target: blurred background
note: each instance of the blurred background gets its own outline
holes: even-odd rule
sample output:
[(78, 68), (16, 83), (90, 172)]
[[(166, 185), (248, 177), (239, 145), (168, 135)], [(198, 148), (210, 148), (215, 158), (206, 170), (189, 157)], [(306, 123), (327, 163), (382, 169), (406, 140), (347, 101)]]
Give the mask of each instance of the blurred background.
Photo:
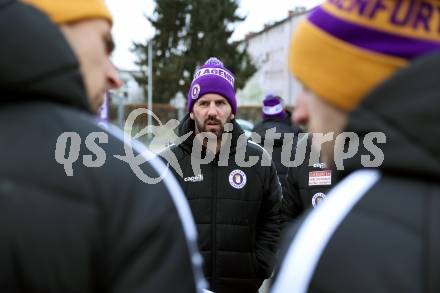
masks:
[(181, 120), (186, 113), (186, 97), (195, 68), (212, 56), (218, 57), (236, 76), (236, 88), (238, 107), (237, 118), (243, 129), (250, 131), (255, 123), (260, 120), (261, 102), (268, 93), (283, 97), (287, 109), (294, 107), (299, 85), (289, 74), (287, 66), (287, 56), (290, 37), (300, 20), (323, 0), (274, 0), (270, 1), (232, 0), (106, 0), (114, 17), (113, 37), (117, 46), (112, 58), (119, 72), (124, 85), (119, 90), (108, 92), (107, 101), (101, 109), (100, 117), (122, 128), (129, 113), (137, 108), (149, 108), (155, 115), (139, 116), (130, 131), (133, 135), (148, 126), (150, 130), (141, 140), (156, 152), (167, 146), (174, 137), (172, 130), (164, 126), (157, 128), (153, 136), (153, 126), (162, 126), (172, 119)]

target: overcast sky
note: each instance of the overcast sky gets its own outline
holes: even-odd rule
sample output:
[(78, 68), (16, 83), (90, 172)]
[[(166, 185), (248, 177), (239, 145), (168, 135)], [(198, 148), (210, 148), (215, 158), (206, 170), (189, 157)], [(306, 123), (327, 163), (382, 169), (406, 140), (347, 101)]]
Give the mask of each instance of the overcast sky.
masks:
[[(154, 30), (144, 16), (145, 15), (151, 16), (154, 9), (154, 0), (130, 0), (126, 1), (116, 0), (106, 0), (114, 17), (113, 35), (116, 43), (116, 49), (113, 55), (113, 60), (117, 67), (121, 69), (137, 69), (134, 64), (135, 56), (130, 51), (133, 41), (144, 41), (153, 36)], [(261, 30), (265, 24), (283, 19), (287, 16), (288, 10), (298, 6), (304, 6), (308, 8), (314, 7), (324, 0), (241, 0), (240, 5), (239, 14), (247, 17), (245, 21), (237, 25), (232, 39), (241, 39), (249, 32), (257, 32)]]

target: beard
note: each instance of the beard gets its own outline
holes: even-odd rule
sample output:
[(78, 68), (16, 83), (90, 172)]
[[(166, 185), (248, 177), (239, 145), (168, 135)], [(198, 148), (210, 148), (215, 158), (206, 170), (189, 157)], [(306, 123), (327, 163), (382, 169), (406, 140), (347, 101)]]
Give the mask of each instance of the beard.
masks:
[[(195, 118), (195, 122), (196, 132), (200, 133), (204, 132), (208, 132), (212, 133), (217, 136), (218, 141), (219, 140), (224, 132), (224, 125), (227, 123), (231, 122), (231, 118), (232, 114), (227, 118), (225, 123), (223, 123), (219, 120), (215, 118), (209, 118), (204, 121), (200, 121), (196, 119)], [(214, 128), (209, 128), (209, 125), (215, 125), (218, 127)]]

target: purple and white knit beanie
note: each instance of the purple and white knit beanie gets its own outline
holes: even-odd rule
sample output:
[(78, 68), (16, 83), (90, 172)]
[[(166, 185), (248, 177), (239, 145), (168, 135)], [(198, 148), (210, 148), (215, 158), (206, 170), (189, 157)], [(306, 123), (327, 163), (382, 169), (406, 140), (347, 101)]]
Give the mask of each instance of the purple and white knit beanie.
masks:
[(214, 57), (211, 57), (206, 61), (204, 65), (198, 68), (195, 73), (188, 95), (188, 111), (191, 112), (195, 103), (199, 97), (209, 93), (218, 94), (227, 99), (232, 109), (232, 113), (236, 114), (237, 108), (237, 104), (234, 87), (235, 77), (223, 64), (220, 60)]
[(280, 97), (272, 95), (267, 95), (263, 101), (262, 112), (262, 117), (264, 120), (269, 119), (274, 119), (281, 120), (285, 119), (286, 115), (286, 113), (283, 107), (282, 101)]

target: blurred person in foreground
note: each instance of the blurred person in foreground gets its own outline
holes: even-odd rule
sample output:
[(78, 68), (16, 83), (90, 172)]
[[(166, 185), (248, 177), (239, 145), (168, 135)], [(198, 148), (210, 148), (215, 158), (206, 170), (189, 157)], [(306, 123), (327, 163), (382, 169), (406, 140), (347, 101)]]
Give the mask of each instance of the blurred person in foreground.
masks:
[[(313, 11), (299, 26), (292, 40), (289, 59), (290, 70), (305, 88), (299, 98), (305, 101), (296, 108), (295, 119), (297, 123), (307, 123), (311, 132), (326, 133), (350, 133), (358, 135), (360, 147), (352, 157), (345, 160), (340, 173), (341, 181), (329, 194), (327, 200), (303, 219), (300, 225), (292, 228), (288, 246), (283, 251), (281, 265), (271, 292), (440, 292), (439, 268), (440, 220), (440, 148), (438, 142), (440, 135), (440, 64), (439, 1), (364, 1), (327, 1)], [(349, 148), (354, 139), (354, 135), (346, 144), (328, 143), (323, 148), (327, 164), (335, 166), (341, 155), (337, 150), (342, 146)]]
[[(203, 284), (200, 267), (201, 259), (195, 246), (195, 227), (187, 204), (176, 180), (172, 176), (165, 177), (163, 182), (153, 185), (144, 184), (131, 171), (129, 165), (115, 158), (114, 154), (124, 154), (124, 145), (119, 132), (105, 132), (96, 125), (94, 113), (101, 103), (106, 90), (120, 86), (121, 82), (109, 58), (113, 45), (110, 32), (112, 19), (102, 0), (42, 0), (16, 1), (0, 0), (0, 132), (0, 232), (0, 292), (196, 292)], [(75, 136), (81, 143), (92, 133), (102, 133), (99, 148), (106, 154), (105, 165), (86, 168), (86, 161), (98, 155), (82, 145), (77, 147)], [(80, 159), (73, 162), (70, 174), (56, 161), (57, 143), (63, 133), (72, 134), (66, 157), (76, 156)], [(161, 173), (165, 166), (158, 160), (152, 160), (142, 166), (144, 172), (153, 177)]]
[[(293, 142), (293, 154), (296, 159), (303, 157), (302, 163), (297, 166), (289, 167), (286, 181), (286, 185), (283, 194), (281, 213), (282, 225), (283, 231), (294, 221), (310, 208), (315, 208), (326, 199), (329, 191), (336, 182), (336, 171), (329, 168), (322, 158), (322, 148), (316, 143), (320, 140), (313, 140), (313, 134), (309, 133), (307, 135), (303, 133), (298, 136), (298, 140)], [(299, 99), (296, 103), (296, 108), (301, 109), (303, 108), (304, 99)], [(299, 115), (299, 111), (295, 111), (291, 119), (295, 120), (295, 115)], [(307, 124), (298, 126), (303, 128), (307, 128)]]

